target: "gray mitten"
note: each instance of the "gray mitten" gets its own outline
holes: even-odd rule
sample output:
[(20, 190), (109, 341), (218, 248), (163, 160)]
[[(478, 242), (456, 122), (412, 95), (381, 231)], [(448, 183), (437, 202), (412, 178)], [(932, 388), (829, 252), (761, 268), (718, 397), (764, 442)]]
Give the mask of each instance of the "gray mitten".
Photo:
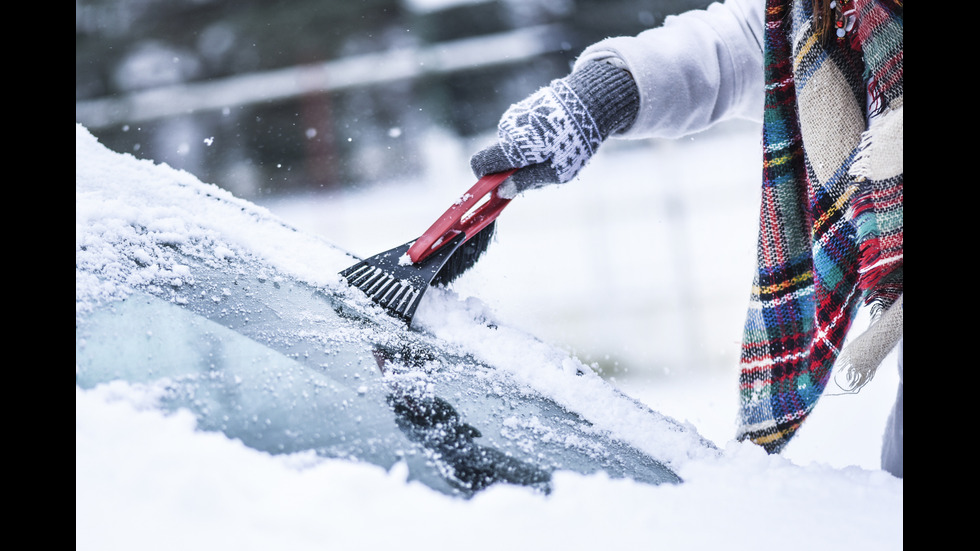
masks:
[(498, 142), (480, 151), (471, 158), (471, 167), (477, 177), (514, 168), (522, 168), (511, 177), (517, 193), (555, 183), (564, 183), (574, 178), (594, 154), (601, 143), (613, 133), (629, 128), (635, 120), (639, 104), (638, 88), (629, 72), (605, 62), (590, 62), (563, 79), (559, 79), (506, 110), (498, 125)]

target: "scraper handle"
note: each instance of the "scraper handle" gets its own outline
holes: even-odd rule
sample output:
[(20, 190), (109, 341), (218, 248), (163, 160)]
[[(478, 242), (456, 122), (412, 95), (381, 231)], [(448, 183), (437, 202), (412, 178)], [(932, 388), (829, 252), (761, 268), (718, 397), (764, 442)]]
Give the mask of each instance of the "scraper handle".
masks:
[(413, 263), (421, 262), (458, 234), (465, 233), (464, 243), (496, 219), (502, 210), (511, 200), (500, 197), (498, 188), (517, 168), (506, 171), (487, 175), (481, 178), (428, 229), (409, 249), (407, 253)]

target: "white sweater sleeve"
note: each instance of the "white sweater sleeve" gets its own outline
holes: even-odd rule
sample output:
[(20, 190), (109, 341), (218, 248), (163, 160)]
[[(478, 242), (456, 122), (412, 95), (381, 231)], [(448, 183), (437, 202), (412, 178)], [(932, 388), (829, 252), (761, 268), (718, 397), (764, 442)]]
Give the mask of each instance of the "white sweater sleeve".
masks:
[(674, 138), (701, 131), (724, 119), (740, 117), (761, 122), (763, 107), (763, 56), (764, 0), (726, 0), (709, 5), (705, 10), (694, 10), (667, 18), (662, 26), (645, 31), (634, 37), (618, 37), (608, 38), (588, 47), (576, 61), (576, 67), (590, 60), (608, 60), (629, 70), (638, 84), (640, 103), (637, 119), (628, 131), (614, 135), (620, 138), (640, 138), (655, 137)]

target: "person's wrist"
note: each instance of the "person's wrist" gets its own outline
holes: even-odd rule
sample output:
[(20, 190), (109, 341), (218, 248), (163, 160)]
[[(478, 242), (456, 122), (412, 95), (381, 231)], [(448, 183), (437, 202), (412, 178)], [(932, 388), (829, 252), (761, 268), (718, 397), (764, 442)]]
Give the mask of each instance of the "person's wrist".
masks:
[(631, 74), (626, 70), (603, 61), (591, 61), (564, 78), (567, 85), (574, 91), (593, 119), (603, 140), (615, 133), (627, 130), (635, 121), (639, 106), (639, 91)]

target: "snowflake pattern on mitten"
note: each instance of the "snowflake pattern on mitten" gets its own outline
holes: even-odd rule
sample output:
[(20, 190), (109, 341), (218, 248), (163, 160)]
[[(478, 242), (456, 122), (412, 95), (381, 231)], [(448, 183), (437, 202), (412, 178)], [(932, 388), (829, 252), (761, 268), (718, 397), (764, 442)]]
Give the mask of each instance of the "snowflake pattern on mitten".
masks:
[(504, 114), (498, 126), (498, 134), (502, 150), (512, 164), (519, 167), (550, 161), (561, 183), (567, 182), (576, 176), (594, 154), (603, 140), (598, 127), (589, 111), (574, 91), (563, 80), (557, 80), (524, 100), (511, 106)]

